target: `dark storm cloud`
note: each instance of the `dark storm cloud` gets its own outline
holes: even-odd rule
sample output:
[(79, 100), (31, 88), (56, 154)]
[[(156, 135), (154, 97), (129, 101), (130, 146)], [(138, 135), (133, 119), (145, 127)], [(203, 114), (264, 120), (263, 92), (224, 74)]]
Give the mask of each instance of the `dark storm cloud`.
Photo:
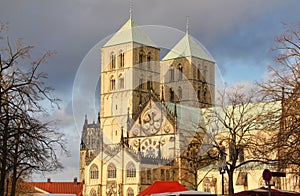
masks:
[[(250, 0), (191, 0), (187, 1), (177, 0), (135, 0), (133, 7), (133, 16), (136, 23), (140, 25), (164, 25), (185, 31), (185, 17), (190, 16), (190, 34), (201, 42), (213, 56), (217, 63), (224, 71), (226, 79), (237, 82), (241, 78), (257, 79), (263, 75), (264, 67), (272, 62), (272, 55), (269, 50), (274, 44), (274, 37), (281, 34), (283, 30), (281, 23), (299, 22), (299, 11), (300, 1), (296, 0)], [(53, 117), (64, 119), (61, 126), (66, 133), (70, 135), (70, 142), (79, 145), (78, 133), (74, 134), (75, 126), (72, 122), (72, 90), (76, 72), (81, 62), (87, 53), (95, 44), (120, 28), (129, 18), (129, 0), (23, 0), (3, 0), (0, 4), (0, 22), (9, 22), (9, 34), (11, 39), (22, 38), (28, 43), (37, 46), (37, 51), (50, 50), (56, 50), (56, 55), (50, 58), (47, 63), (40, 68), (49, 74), (48, 84), (56, 89), (55, 94), (63, 100), (61, 110), (53, 113)], [(71, 180), (78, 172), (78, 148), (72, 148), (73, 158), (63, 158), (67, 167), (65, 174)], [(256, 70), (256, 76), (249, 74), (248, 70)], [(91, 120), (95, 118), (95, 114), (91, 114)], [(72, 170), (76, 170), (74, 176)], [(85, 100), (81, 103), (89, 102)], [(85, 94), (82, 94), (83, 99)]]

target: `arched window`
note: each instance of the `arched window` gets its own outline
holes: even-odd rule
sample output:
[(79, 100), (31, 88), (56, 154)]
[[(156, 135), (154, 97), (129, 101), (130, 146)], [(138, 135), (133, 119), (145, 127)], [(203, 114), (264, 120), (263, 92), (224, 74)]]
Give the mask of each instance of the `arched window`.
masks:
[(137, 177), (136, 176), (136, 169), (133, 163), (131, 162), (129, 162), (126, 167), (126, 177), (131, 178)]
[(93, 164), (90, 169), (90, 179), (98, 179), (99, 177), (99, 171), (97, 165)]
[(116, 56), (113, 51), (111, 54), (111, 60), (110, 58), (111, 62), (111, 68), (114, 69), (116, 68), (116, 63), (115, 65), (116, 61), (115, 63), (116, 59)]
[(174, 102), (174, 91), (171, 87), (170, 89), (170, 101), (173, 102)]
[(151, 70), (151, 52), (148, 52), (147, 57), (147, 69), (150, 70)]
[(124, 89), (125, 83), (124, 82), (124, 78), (121, 74), (119, 77), (119, 89)]
[(204, 80), (204, 82), (207, 82), (207, 66), (204, 66), (203, 74)]
[(139, 54), (139, 66), (142, 67), (143, 59), (144, 54), (143, 51), (140, 51)]
[(180, 101), (182, 98), (182, 89), (179, 85), (178, 90), (178, 97)]
[(129, 187), (127, 190), (127, 196), (134, 196), (134, 190), (133, 189)]
[(90, 194), (90, 196), (97, 196), (96, 190), (95, 189), (91, 189)]
[(121, 50), (120, 49), (119, 56), (119, 67), (122, 67), (120, 68), (124, 67), (124, 52)]
[(152, 87), (152, 78), (150, 75), (149, 78), (147, 81), (147, 88), (149, 91)]
[(210, 183), (211, 185), (209, 178), (205, 178), (203, 182), (203, 188), (204, 192), (211, 192), (210, 187)]
[(115, 90), (116, 88), (116, 84), (115, 86), (116, 83), (114, 77), (112, 76), (110, 80), (110, 90)]
[(140, 89), (143, 89), (143, 85), (144, 81), (143, 80), (143, 76), (141, 76), (139, 80), (139, 85)]
[(203, 91), (203, 102), (206, 103), (207, 101), (207, 91), (206, 86)]
[(183, 76), (183, 66), (182, 68), (181, 64), (178, 65), (179, 75), (179, 80), (182, 80)]
[(107, 169), (108, 177), (109, 178), (116, 178), (116, 168), (112, 163), (110, 164), (109, 164)]
[(174, 70), (173, 66), (171, 66), (169, 72), (170, 70), (170, 82), (174, 81)]

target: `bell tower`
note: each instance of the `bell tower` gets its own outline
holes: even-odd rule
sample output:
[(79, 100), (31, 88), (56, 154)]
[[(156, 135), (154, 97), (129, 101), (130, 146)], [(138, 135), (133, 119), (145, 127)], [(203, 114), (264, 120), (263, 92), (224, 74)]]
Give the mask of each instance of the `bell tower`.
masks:
[(189, 30), (188, 19), (187, 17), (186, 28), (186, 33), (182, 38), (169, 52), (161, 61), (161, 80), (163, 84), (164, 93), (164, 99), (168, 102), (173, 102), (192, 107), (209, 107), (214, 104), (215, 94), (215, 62), (206, 49), (195, 39), (190, 35)]
[(100, 112), (101, 124), (103, 132), (109, 141), (107, 142), (116, 143), (120, 141), (121, 133), (121, 126), (125, 129), (128, 116), (133, 117), (140, 109), (142, 103), (149, 92), (151, 90), (158, 94), (159, 94), (159, 82), (152, 82), (155, 81), (159, 81), (160, 76), (159, 72), (160, 51), (148, 36), (144, 33), (142, 29), (135, 24), (132, 18), (132, 14), (130, 14), (130, 18), (110, 39), (101, 49), (101, 86), (100, 99), (101, 105)]

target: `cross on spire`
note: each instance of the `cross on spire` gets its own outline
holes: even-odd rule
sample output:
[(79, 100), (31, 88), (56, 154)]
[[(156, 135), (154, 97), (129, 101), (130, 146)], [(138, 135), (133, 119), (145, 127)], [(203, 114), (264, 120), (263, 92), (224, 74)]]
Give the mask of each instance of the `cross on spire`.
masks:
[(186, 32), (188, 35), (189, 31), (189, 16), (186, 16)]
[(130, 19), (132, 19), (132, 15), (133, 5), (133, 0), (130, 0), (130, 11), (129, 9), (130, 15)]

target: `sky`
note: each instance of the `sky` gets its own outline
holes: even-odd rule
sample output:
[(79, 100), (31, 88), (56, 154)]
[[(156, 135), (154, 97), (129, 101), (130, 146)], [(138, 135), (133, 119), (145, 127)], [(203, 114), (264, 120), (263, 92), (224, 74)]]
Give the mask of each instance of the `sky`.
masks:
[[(56, 52), (39, 70), (48, 73), (47, 84), (55, 89), (53, 94), (62, 100), (60, 104), (60, 109), (50, 109), (50, 118), (61, 119), (57, 126), (59, 131), (66, 134), (67, 143), (71, 156), (66, 156), (59, 151), (58, 152), (65, 169), (56, 173), (39, 175), (35, 175), (32, 180), (37, 181), (45, 181), (48, 177), (55, 181), (72, 181), (74, 177), (79, 177), (79, 158), (80, 138), (84, 114), (88, 114), (89, 121), (96, 120), (95, 112), (90, 113), (89, 102), (93, 102), (94, 110), (97, 111), (97, 100), (91, 100), (84, 95), (84, 85), (77, 85), (78, 79), (78, 73), (87, 77), (98, 69), (91, 68), (87, 70), (81, 66), (84, 59), (95, 45), (103, 43), (129, 19), (129, 0), (0, 0), (0, 22), (9, 22), (9, 36), (12, 41), (18, 38), (23, 38), (25, 43), (36, 46), (33, 55), (37, 55), (46, 50), (52, 50)], [(189, 16), (189, 31), (191, 35), (204, 45), (213, 57), (220, 71), (220, 76), (225, 83), (232, 85), (238, 83), (249, 83), (255, 81), (261, 81), (267, 73), (267, 67), (273, 64), (274, 52), (270, 49), (275, 46), (274, 38), (285, 31), (283, 23), (291, 24), (300, 22), (299, 8), (300, 0), (198, 0), (133, 0), (133, 10), (132, 14), (135, 22), (139, 25), (153, 25), (185, 31), (186, 16)], [(82, 101), (74, 103), (74, 97)]]

